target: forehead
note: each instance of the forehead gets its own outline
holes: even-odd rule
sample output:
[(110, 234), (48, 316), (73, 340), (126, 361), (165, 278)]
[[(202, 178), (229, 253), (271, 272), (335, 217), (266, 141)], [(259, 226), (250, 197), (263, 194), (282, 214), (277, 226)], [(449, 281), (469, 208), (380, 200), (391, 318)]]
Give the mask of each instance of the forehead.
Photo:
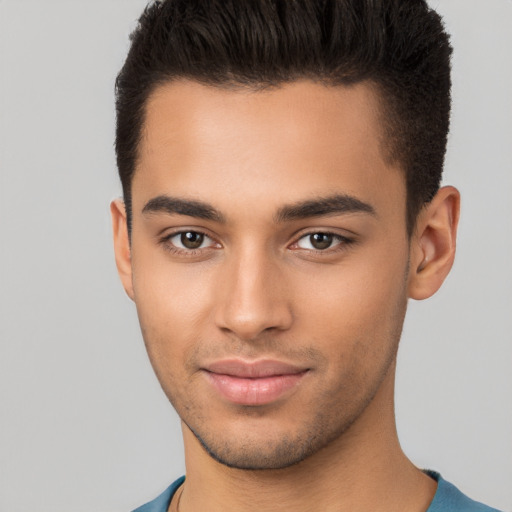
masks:
[[(132, 187), (134, 203), (164, 193), (235, 204), (237, 195), (243, 194), (246, 201), (255, 200), (266, 204), (302, 200), (305, 195), (326, 195), (333, 192), (347, 193), (366, 200), (383, 190), (392, 188), (406, 199), (402, 173), (389, 165), (383, 155), (383, 135), (380, 120), (379, 98), (372, 84), (362, 83), (351, 86), (327, 86), (305, 80), (262, 90), (218, 88), (183, 80), (163, 85), (155, 90), (148, 99), (137, 167)], [(269, 188), (280, 193), (269, 194)]]
[(379, 117), (379, 99), (376, 86), (369, 82), (346, 86), (328, 86), (305, 80), (257, 90), (251, 88), (206, 86), (190, 80), (177, 80), (156, 88), (147, 100), (143, 130), (142, 151), (171, 143), (176, 137), (209, 140), (218, 146), (220, 141), (240, 143), (247, 135), (258, 137), (251, 140), (254, 147), (260, 142), (273, 145), (306, 138), (317, 144), (322, 141), (327, 145), (331, 143), (339, 144), (344, 138), (348, 143), (361, 142), (380, 142), (384, 140)]

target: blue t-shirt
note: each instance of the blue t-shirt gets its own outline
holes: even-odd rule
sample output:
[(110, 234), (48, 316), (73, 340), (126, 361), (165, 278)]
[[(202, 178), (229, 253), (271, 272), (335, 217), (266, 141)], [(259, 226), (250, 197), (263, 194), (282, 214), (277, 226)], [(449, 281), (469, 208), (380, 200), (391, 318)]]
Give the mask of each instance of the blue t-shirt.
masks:
[[(499, 512), (498, 510), (472, 500), (465, 495), (454, 486), (442, 478), (438, 473), (431, 471), (424, 471), (438, 482), (437, 490), (427, 512)], [(186, 477), (181, 477), (172, 484), (159, 496), (154, 500), (136, 509), (132, 512), (167, 512), (169, 505), (174, 494), (179, 487), (184, 481)]]

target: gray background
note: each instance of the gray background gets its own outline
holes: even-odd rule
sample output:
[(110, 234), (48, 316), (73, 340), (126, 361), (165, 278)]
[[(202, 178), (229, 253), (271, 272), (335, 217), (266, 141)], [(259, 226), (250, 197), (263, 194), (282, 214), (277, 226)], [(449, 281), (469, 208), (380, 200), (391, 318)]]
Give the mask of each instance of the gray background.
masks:
[[(134, 310), (118, 282), (113, 257), (108, 210), (109, 201), (120, 194), (112, 146), (114, 133), (113, 82), (128, 47), (128, 35), (144, 5), (144, 0), (0, 0), (0, 469), (0, 511), (36, 511), (40, 512), (127, 511), (158, 493), (184, 471), (179, 424), (158, 385), (146, 357)], [(397, 401), (398, 429), (405, 450), (419, 466), (436, 469), (473, 497), (512, 512), (512, 246), (512, 2), (508, 0), (439, 0), (431, 2), (444, 16), (455, 46), (453, 123), (444, 182), (459, 186), (463, 199), (458, 255), (454, 271), (436, 297), (421, 303), (411, 303), (399, 359)]]

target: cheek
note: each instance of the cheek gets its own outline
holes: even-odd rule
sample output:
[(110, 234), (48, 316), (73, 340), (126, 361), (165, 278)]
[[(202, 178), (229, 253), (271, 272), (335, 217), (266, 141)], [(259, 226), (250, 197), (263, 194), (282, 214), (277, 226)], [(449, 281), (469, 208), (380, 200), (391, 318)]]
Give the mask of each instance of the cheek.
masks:
[(187, 353), (192, 350), (197, 339), (204, 337), (203, 330), (209, 319), (212, 294), (212, 286), (210, 273), (193, 264), (173, 265), (164, 257), (143, 258), (141, 253), (133, 257), (134, 294), (139, 320), (148, 352), (153, 365), (170, 364), (178, 369), (182, 365)]
[(383, 359), (383, 353), (396, 350), (406, 308), (406, 278), (407, 260), (405, 251), (403, 256), (380, 261), (368, 261), (362, 258), (355, 264), (331, 268), (325, 276), (316, 276), (301, 281), (301, 285), (295, 294), (303, 299), (296, 303), (296, 315), (299, 331), (311, 333), (314, 337), (314, 343), (330, 354), (330, 359), (345, 366), (350, 364), (350, 360), (357, 360), (368, 366)]

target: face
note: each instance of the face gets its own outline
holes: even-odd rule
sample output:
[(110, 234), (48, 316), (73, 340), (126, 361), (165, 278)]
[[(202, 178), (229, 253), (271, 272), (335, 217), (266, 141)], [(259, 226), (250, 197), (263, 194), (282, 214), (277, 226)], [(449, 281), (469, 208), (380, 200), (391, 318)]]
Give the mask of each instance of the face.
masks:
[(262, 91), (218, 89), (184, 81), (161, 86), (149, 99), (139, 160), (133, 181), (133, 219), (130, 274), (124, 285), (135, 302), (149, 356), (163, 389), (186, 425), (214, 458), (230, 466), (242, 468), (282, 468), (300, 461), (341, 437), (348, 427), (356, 424), (374, 402), (393, 366), (405, 311), (409, 246), (405, 226), (406, 194), (403, 173), (384, 159), (376, 96), (370, 86), (328, 87), (304, 81)]

